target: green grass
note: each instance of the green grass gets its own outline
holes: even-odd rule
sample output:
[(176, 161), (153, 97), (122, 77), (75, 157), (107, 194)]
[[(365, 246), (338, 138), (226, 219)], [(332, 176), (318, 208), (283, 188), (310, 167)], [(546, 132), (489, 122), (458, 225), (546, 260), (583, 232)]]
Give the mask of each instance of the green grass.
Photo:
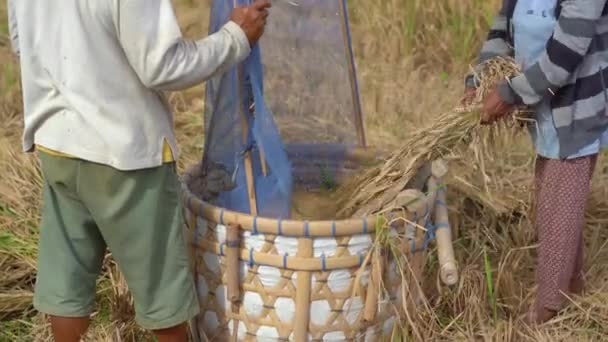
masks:
[(321, 183), (322, 189), (326, 191), (332, 191), (336, 189), (337, 185), (336, 181), (331, 175), (327, 166), (328, 165), (320, 165), (319, 168), (320, 169)]
[(0, 321), (0, 342), (4, 342), (23, 341), (24, 336), (28, 336), (32, 328), (32, 323), (25, 320), (11, 320), (7, 321)]
[(33, 266), (35, 263), (37, 252), (37, 235), (33, 234), (23, 235), (19, 235), (7, 230), (0, 230), (0, 252), (2, 252), (16, 257), (24, 261)]
[[(0, 36), (3, 35), (8, 35), (8, 25), (7, 10), (4, 3), (0, 7)], [(6, 3), (6, 0), (2, 2)]]

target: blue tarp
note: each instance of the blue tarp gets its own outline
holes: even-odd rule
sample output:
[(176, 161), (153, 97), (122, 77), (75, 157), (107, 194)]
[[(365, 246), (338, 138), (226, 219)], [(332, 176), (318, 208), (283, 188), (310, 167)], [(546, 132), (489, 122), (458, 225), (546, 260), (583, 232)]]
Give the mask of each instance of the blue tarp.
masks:
[[(288, 155), (289, 145), (327, 146), (334, 145), (342, 148), (357, 145), (353, 109), (359, 98), (353, 96), (349, 65), (350, 51), (349, 39), (344, 30), (344, 16), (339, 15), (344, 0), (274, 0), (264, 37), (244, 63), (208, 82), (205, 105), (205, 122), (206, 136), (203, 168), (219, 167), (232, 175), (236, 188), (220, 194), (214, 204), (235, 211), (250, 213), (244, 158), (246, 152), (250, 152), (259, 216), (289, 218), (294, 185), (292, 168), (294, 155)], [(235, 0), (213, 0), (211, 12), (210, 33), (216, 32), (226, 23), (235, 4)], [(264, 152), (268, 173), (263, 176), (260, 151)], [(236, 0), (236, 5), (248, 5), (251, 0)]]

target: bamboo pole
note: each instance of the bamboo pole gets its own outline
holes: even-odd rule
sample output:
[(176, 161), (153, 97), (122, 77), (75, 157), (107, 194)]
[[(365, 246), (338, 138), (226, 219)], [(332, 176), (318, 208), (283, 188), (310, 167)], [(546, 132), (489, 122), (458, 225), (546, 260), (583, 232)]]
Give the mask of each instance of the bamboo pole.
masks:
[[(253, 175), (253, 168), (252, 164), (251, 151), (244, 151), (244, 164), (250, 209), (250, 213), (256, 217), (258, 212), (257, 207), (256, 191)], [(239, 104), (242, 110), (241, 121), (242, 136), (244, 145), (247, 145), (249, 137), (249, 119), (248, 121), (249, 113), (244, 109), (243, 90), (243, 67), (239, 65), (238, 71)]]
[(367, 148), (367, 144), (363, 119), (358, 83), (356, 76), (356, 71), (353, 51), (352, 48), (350, 31), (348, 25), (348, 14), (346, 4), (346, 0), (338, 0), (340, 3), (340, 12), (342, 27), (342, 35), (344, 43), (346, 59), (349, 71), (349, 77), (354, 108), (354, 116), (356, 129), (360, 147)]
[[(268, 174), (268, 169), (267, 165), (264, 151), (262, 146), (258, 146), (260, 160), (262, 171), (263, 176), (266, 177)], [(254, 118), (255, 116), (255, 101), (252, 97), (251, 99), (251, 103), (249, 105), (249, 112)], [(248, 90), (251, 89), (251, 84), (247, 82), (247, 86)]]
[[(312, 278), (312, 273), (309, 271), (299, 271), (297, 274), (297, 283), (295, 316), (294, 325), (294, 336), (296, 342), (303, 342), (307, 341), (310, 317)], [(298, 242), (298, 248), (297, 257), (308, 258), (313, 257), (313, 240), (309, 238), (301, 238)]]
[[(412, 301), (413, 308), (417, 307), (424, 297), (424, 294), (421, 287), (421, 283), (422, 269), (424, 265), (424, 260), (426, 256), (426, 250), (417, 250), (416, 252), (411, 254), (410, 266), (412, 271), (411, 275), (410, 290)], [(426, 237), (426, 233), (421, 229), (417, 229), (416, 238), (417, 241), (424, 241)], [(418, 225), (424, 225), (424, 218), (421, 216), (417, 222)], [(421, 244), (417, 243), (417, 248), (421, 248)]]
[(260, 159), (262, 169), (262, 173), (265, 178), (268, 174), (268, 167), (266, 161), (265, 154), (263, 149), (260, 145), (259, 147)]
[[(262, 148), (260, 146), (260, 160), (262, 168), (263, 176), (267, 176), (268, 171), (267, 170), (267, 166), (264, 153)], [(247, 105), (250, 113), (250, 115), (254, 116), (255, 114), (255, 103), (253, 100), (252, 103)], [(251, 193), (250, 196), (250, 206), (251, 208), (256, 207), (256, 214), (253, 215), (257, 215), (257, 206), (255, 196), (255, 194), (253, 198), (253, 206), (251, 203)], [(238, 0), (233, 0), (233, 7), (235, 7), (236, 8), (238, 4)], [(242, 73), (239, 77), (239, 85), (242, 85)], [(252, 85), (248, 84), (249, 88), (246, 90), (249, 90), (251, 86)], [(249, 158), (250, 162), (251, 165), (251, 158)], [(250, 0), (249, 3), (251, 2)]]
[[(250, 262), (252, 255), (256, 264), (297, 271), (321, 271), (323, 268), (323, 262), (321, 258), (316, 258), (299, 256), (291, 256), (285, 257), (280, 255), (251, 251), (247, 249), (241, 249), (239, 252), (240, 261)], [(359, 256), (346, 256), (342, 257), (327, 257), (325, 260), (325, 269), (329, 271), (339, 269), (357, 267), (361, 264), (361, 260)], [(219, 244), (209, 241), (199, 241), (197, 245), (204, 250), (211, 251), (217, 254), (221, 253)]]
[(458, 282), (458, 270), (453, 248), (451, 230), (449, 223), (447, 207), (446, 206), (446, 196), (445, 191), (440, 191), (438, 194), (438, 202), (435, 208), (434, 218), (435, 224), (437, 227), (436, 236), (438, 255), (440, 270), (440, 276), (445, 285), (451, 286), (454, 285)]
[(371, 260), (372, 260), (372, 269), (370, 282), (369, 282), (366, 296), (366, 300), (364, 310), (364, 322), (371, 325), (375, 321), (378, 309), (378, 297), (382, 291), (380, 291), (384, 272), (384, 256), (382, 252), (378, 250), (375, 250)]
[[(440, 269), (440, 277), (444, 284), (450, 286), (455, 285), (458, 281), (458, 270), (453, 248), (451, 229), (449, 222), (449, 218), (447, 204), (446, 193), (445, 189), (440, 189), (437, 194), (437, 200), (435, 204), (434, 217), (434, 222), (437, 227), (436, 234), (436, 240), (438, 252), (438, 257)], [(448, 173), (448, 168), (443, 160), (435, 160), (432, 165), (432, 174), (431, 181), (436, 187), (441, 179)]]
[(227, 226), (226, 255), (227, 283), (227, 290), (228, 300), (234, 304), (240, 303), (239, 276), (239, 262), (240, 244), (239, 227), (232, 224)]
[[(228, 236), (231, 241), (237, 245), (228, 249), (230, 253), (227, 259), (228, 294), (229, 298), (232, 302), (232, 311), (234, 315), (233, 322), (233, 334), (232, 339), (234, 342), (238, 341), (238, 335), (239, 321), (238, 319), (240, 295), (239, 290), (239, 235), (240, 225), (233, 224), (228, 226)], [(251, 154), (251, 150), (244, 151), (244, 168), (246, 179), (251, 215), (256, 216), (258, 215), (256, 192), (253, 174), (253, 168)], [(239, 65), (237, 69), (238, 93), (238, 103), (242, 111), (241, 120), (241, 124), (243, 144), (247, 146), (249, 138), (249, 119), (250, 113), (244, 108), (243, 85), (243, 66)], [(238, 5), (237, 0), (234, 0), (234, 8)]]

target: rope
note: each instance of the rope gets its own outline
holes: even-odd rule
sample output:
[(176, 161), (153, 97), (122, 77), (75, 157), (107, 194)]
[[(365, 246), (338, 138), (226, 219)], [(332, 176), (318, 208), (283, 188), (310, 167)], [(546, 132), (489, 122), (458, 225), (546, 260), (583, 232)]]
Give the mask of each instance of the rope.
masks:
[(253, 220), (252, 235), (258, 235), (259, 233), (258, 234), (257, 220), (257, 216), (254, 216)]
[(426, 234), (422, 244), (419, 249), (416, 249), (415, 240), (412, 240), (412, 251), (413, 253), (427, 250), (429, 244), (436, 239), (436, 232), (439, 226), (437, 225), (432, 224), (428, 224), (426, 228), (427, 228)]
[(237, 175), (239, 170), (241, 161), (244, 160), (246, 154), (256, 149), (257, 149), (257, 145), (253, 137), (251, 125), (250, 125), (247, 138), (248, 139), (247, 143), (240, 152), (236, 153), (234, 164), (235, 164), (234, 170), (231, 177), (232, 183), (236, 183), (237, 179)]
[(252, 248), (250, 248), (249, 253), (249, 267), (251, 268), (255, 265), (254, 260), (254, 249)]
[(441, 200), (436, 200), (436, 202), (435, 202), (437, 206), (446, 207), (448, 207), (447, 203)]

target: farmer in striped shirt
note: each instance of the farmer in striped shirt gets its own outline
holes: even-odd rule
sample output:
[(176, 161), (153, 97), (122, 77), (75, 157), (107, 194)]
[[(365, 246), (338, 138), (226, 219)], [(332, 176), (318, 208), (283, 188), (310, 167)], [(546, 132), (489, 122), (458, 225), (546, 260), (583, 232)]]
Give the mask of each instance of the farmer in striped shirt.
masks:
[[(523, 74), (501, 84), (485, 99), (481, 123), (490, 124), (510, 113), (515, 105), (525, 104), (535, 110), (535, 123), (531, 125), (530, 131), (538, 155), (536, 167), (536, 226), (539, 242), (537, 277), (538, 290), (535, 303), (528, 316), (529, 323), (541, 323), (552, 318), (565, 306), (567, 299), (562, 293), (581, 293), (583, 289), (583, 234), (585, 210), (591, 179), (599, 152), (608, 145), (607, 85), (608, 81), (608, 11), (605, 0), (504, 0), (502, 8), (495, 21), (481, 52), (480, 63), (496, 56), (513, 56), (522, 67)], [(474, 90), (476, 81), (472, 75), (466, 81), (468, 94)]]
[(58, 1), (8, 0), (10, 36), (13, 48), (21, 63), (24, 105), (23, 149), (28, 152), (39, 151), (44, 179), (44, 192), (34, 304), (39, 311), (50, 315), (55, 342), (78, 342), (87, 329), (94, 306), (97, 280), (108, 247), (123, 274), (134, 299), (137, 323), (154, 332), (159, 342), (186, 342), (188, 337), (185, 323), (200, 312), (182, 230), (184, 226), (180, 201), (180, 187), (175, 168), (177, 150), (172, 114), (162, 92), (186, 89), (225, 71), (246, 58), (264, 30), (270, 4), (269, 0), (256, 0), (251, 6), (235, 9), (226, 24), (216, 33), (198, 41), (185, 40), (182, 36), (170, 0), (64, 0)]

